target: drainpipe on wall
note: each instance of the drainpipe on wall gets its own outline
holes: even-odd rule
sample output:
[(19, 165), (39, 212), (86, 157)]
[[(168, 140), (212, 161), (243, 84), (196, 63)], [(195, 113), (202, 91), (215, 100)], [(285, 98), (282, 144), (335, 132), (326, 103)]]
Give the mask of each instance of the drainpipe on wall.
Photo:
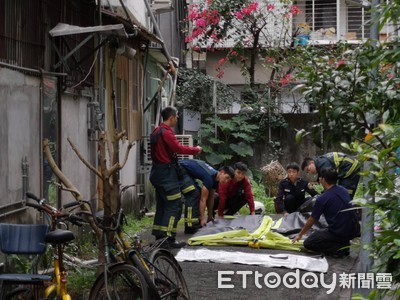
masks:
[[(154, 27), (156, 33), (161, 42), (162, 49), (164, 53), (165, 56), (170, 64), (170, 67), (173, 69), (178, 67), (178, 65), (176, 61), (172, 59), (166, 46), (165, 45), (163, 37), (162, 39), (162, 34), (160, 30), (152, 10), (151, 9), (150, 5), (147, 0), (144, 0), (144, 2), (148, 11), (149, 15)], [(171, 97), (170, 102), (173, 106), (175, 103), (174, 99), (175, 97), (176, 81), (177, 75), (176, 71), (172, 70), (170, 72), (173, 77), (173, 81)]]
[(25, 155), (22, 159), (22, 165), (21, 163), (22, 173), (22, 199), (26, 201), (26, 193), (29, 189), (29, 164), (26, 156)]

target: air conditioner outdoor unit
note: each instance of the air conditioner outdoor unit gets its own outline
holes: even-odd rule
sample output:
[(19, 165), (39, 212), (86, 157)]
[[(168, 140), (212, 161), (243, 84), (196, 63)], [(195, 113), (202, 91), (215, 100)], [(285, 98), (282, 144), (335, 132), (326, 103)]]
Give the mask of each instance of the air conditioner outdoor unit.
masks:
[(151, 2), (151, 6), (154, 11), (159, 14), (169, 12), (174, 10), (173, 3), (173, 1), (171, 0), (152, 0)]
[[(152, 164), (151, 152), (150, 147), (150, 137), (145, 137), (144, 140), (144, 164)], [(177, 138), (180, 143), (185, 146), (193, 146), (193, 140), (192, 135), (176, 135)], [(179, 160), (186, 159), (193, 159), (193, 155), (179, 154), (178, 157)]]

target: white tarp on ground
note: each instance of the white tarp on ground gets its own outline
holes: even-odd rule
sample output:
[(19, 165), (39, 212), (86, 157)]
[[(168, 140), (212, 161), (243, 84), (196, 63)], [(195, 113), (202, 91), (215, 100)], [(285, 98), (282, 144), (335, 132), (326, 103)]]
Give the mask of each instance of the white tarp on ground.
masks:
[(179, 261), (213, 262), (214, 263), (233, 263), (262, 266), (267, 267), (283, 267), (291, 269), (299, 269), (308, 271), (326, 273), (329, 266), (327, 260), (323, 257), (317, 258), (298, 255), (286, 254), (275, 254), (251, 253), (235, 251), (213, 250), (204, 248), (196, 249), (190, 249), (184, 248), (179, 251), (175, 257)]

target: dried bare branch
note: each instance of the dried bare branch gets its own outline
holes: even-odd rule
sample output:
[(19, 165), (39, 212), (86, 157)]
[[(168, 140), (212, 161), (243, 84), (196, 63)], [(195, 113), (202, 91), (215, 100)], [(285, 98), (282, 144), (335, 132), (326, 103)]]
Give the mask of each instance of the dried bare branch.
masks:
[(91, 164), (83, 157), (77, 148), (70, 139), (69, 136), (67, 139), (73, 150), (81, 161), (83, 162), (86, 167), (87, 167), (100, 178), (102, 179), (102, 174)]
[(134, 144), (134, 142), (130, 142), (125, 153), (125, 156), (123, 161), (121, 165), (120, 166), (121, 169), (125, 166), (126, 162), (127, 162), (130, 151)]
[(126, 135), (126, 131), (124, 130), (122, 131), (118, 134), (117, 135), (117, 139), (120, 140)]
[[(62, 189), (70, 192), (76, 200), (80, 201), (84, 199), (82, 195), (76, 187), (72, 183), (66, 175), (59, 169), (52, 156), (51, 153), (48, 139), (43, 139), (43, 149), (47, 160), (53, 172), (56, 176), (61, 182), (61, 184), (56, 184)], [(92, 218), (88, 218), (88, 222), (97, 235), (101, 237), (102, 232), (100, 228), (97, 227)], [(91, 212), (90, 208), (86, 204), (82, 203), (80, 208), (85, 211)]]
[(111, 136), (109, 132), (105, 132), (104, 134), (106, 145), (107, 143), (107, 148), (109, 156), (109, 160), (111, 166), (112, 165), (116, 162), (113, 161), (113, 157), (114, 149), (113, 151)]
[(43, 145), (45, 156), (50, 166), (54, 173), (66, 187), (74, 196), (77, 200), (83, 200), (83, 198), (80, 192), (79, 191), (67, 177), (62, 172), (58, 167), (53, 158), (50, 150), (48, 138), (43, 140)]

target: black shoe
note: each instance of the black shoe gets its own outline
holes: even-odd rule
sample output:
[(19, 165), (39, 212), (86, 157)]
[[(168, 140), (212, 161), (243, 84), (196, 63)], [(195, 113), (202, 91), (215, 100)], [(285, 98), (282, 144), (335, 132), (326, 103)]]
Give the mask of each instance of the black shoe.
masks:
[(341, 250), (331, 253), (324, 253), (326, 257), (327, 256), (334, 258), (338, 258), (339, 259), (344, 258), (350, 255), (350, 251), (347, 249), (343, 250)]
[(184, 232), (186, 234), (195, 234), (198, 230), (200, 228), (192, 227), (185, 227)]
[(186, 242), (179, 242), (175, 240), (177, 239), (173, 238), (168, 238), (164, 244), (169, 246), (169, 248), (173, 248), (177, 249), (185, 247), (187, 245)]

